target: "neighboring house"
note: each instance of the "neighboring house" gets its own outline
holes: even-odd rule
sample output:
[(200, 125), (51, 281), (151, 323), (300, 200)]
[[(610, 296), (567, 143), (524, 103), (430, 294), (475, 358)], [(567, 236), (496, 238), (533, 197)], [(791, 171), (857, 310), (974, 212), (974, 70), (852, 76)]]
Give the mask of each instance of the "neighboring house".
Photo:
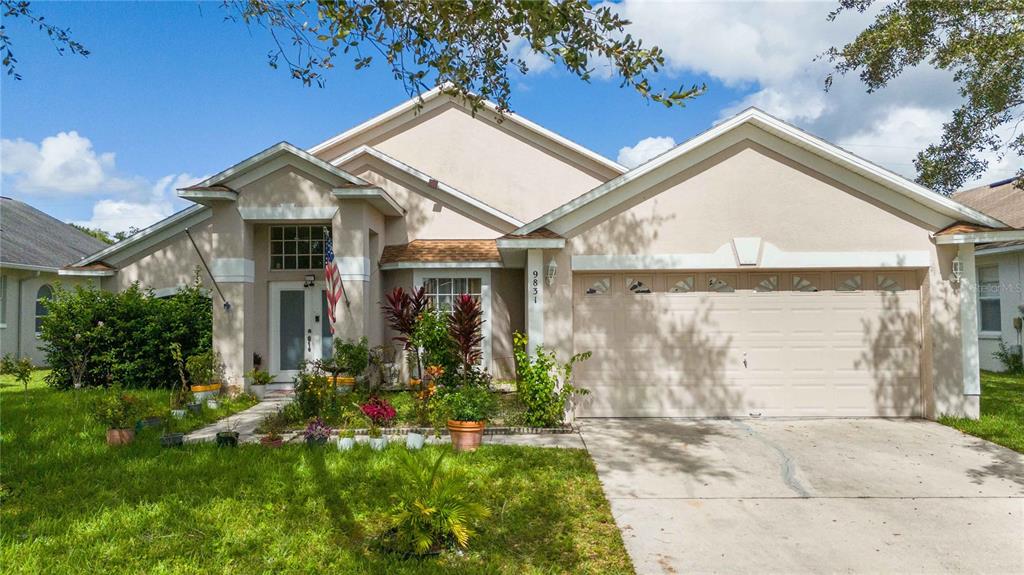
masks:
[(977, 239), (1024, 240), (1024, 232), (908, 181), (752, 108), (631, 171), (514, 114), (498, 121), (492, 106), (473, 114), (436, 89), (306, 151), (280, 143), (178, 193), (195, 205), (113, 246), (86, 257), (63, 273), (102, 273), (105, 289), (121, 289), (135, 281), (168, 293), (190, 280), (194, 266), (207, 263), (214, 279), (214, 343), (232, 383), (239, 384), (258, 356), (279, 381), (289, 381), (301, 360), (320, 357), (331, 343), (323, 292), (323, 241), (330, 239), (341, 268), (348, 301), (337, 306), (337, 338), (368, 337), (372, 345), (391, 339), (378, 305), (387, 289), (425, 285), (432, 301), (443, 306), (462, 291), (481, 298), (485, 315), (484, 365), (500, 378), (513, 376), (512, 331), (520, 330), (564, 359), (577, 350), (595, 353), (576, 370), (577, 384), (592, 390), (577, 409), (580, 416), (919, 416), (959, 413), (978, 417), (980, 396), (973, 273), (954, 278), (953, 259), (971, 260)]
[[(1021, 334), (1020, 327), (1024, 313), (1024, 241), (1006, 241), (985, 244), (978, 247), (975, 255), (979, 288), (979, 342), (981, 367), (987, 370), (999, 371), (1005, 368), (992, 354), (999, 349), (999, 340), (1004, 341), (1009, 346), (1021, 346)], [(1024, 190), (1016, 186), (1016, 180), (1012, 178), (988, 185), (962, 191), (953, 195), (954, 199), (1016, 228), (1024, 228)]]
[(37, 335), (40, 323), (47, 310), (41, 301), (51, 296), (59, 280), (68, 286), (88, 280), (81, 278), (59, 278), (58, 273), (61, 268), (103, 248), (106, 244), (22, 202), (5, 197), (0, 197), (0, 355), (10, 354), (28, 357), (37, 365), (45, 364), (45, 355), (39, 348), (40, 343)]

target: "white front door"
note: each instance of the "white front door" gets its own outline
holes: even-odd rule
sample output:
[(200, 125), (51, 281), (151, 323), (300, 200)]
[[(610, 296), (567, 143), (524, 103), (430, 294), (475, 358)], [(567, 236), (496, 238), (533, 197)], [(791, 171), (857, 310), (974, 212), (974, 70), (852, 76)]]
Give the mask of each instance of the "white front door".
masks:
[(330, 355), (333, 340), (327, 318), (327, 304), (323, 281), (306, 288), (303, 282), (270, 282), (270, 370), (275, 382), (290, 382), (298, 373), (301, 362), (317, 360)]

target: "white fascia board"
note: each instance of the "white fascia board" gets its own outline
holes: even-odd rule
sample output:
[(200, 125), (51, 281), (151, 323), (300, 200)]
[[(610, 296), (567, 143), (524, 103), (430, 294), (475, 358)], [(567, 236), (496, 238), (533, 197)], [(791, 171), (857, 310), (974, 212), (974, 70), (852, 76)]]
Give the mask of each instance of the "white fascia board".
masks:
[(74, 266), (82, 266), (102, 260), (108, 260), (115, 264), (131, 256), (173, 236), (188, 228), (204, 221), (212, 216), (212, 210), (208, 207), (196, 204), (180, 211), (125, 239), (78, 261)]
[[(554, 223), (588, 206), (680, 157), (691, 153), (745, 124), (749, 124), (817, 155), (859, 175), (886, 187), (954, 220), (965, 220), (983, 225), (1002, 226), (1001, 222), (884, 169), (754, 108), (748, 109), (616, 178), (601, 185), (516, 230), (516, 234), (525, 234), (546, 226), (561, 233), (572, 225), (558, 225)], [(611, 199), (607, 204), (614, 206), (627, 200), (638, 192)], [(603, 212), (598, 209), (593, 209), (598, 214)]]
[(564, 248), (566, 244), (566, 240), (562, 238), (498, 238), (496, 242), (498, 249), (559, 249)]
[(281, 205), (277, 206), (265, 206), (239, 207), (238, 211), (244, 221), (282, 221), (297, 220), (306, 221), (329, 220), (333, 218), (339, 208), (335, 206), (305, 207)]
[(427, 269), (482, 269), (503, 268), (502, 262), (392, 262), (394, 263), (383, 264), (378, 267), (382, 270)]
[(280, 142), (218, 173), (195, 185), (194, 187), (211, 187), (238, 177), (265, 162), (284, 154), (290, 154), (347, 182), (357, 185), (369, 185), (365, 181), (341, 170), (335, 166), (287, 142)]
[(1020, 245), (1002, 246), (989, 248), (984, 245), (976, 246), (976, 253), (977, 257), (1000, 254), (1019, 252), (1024, 251), (1024, 244), (1018, 244)]
[(331, 193), (335, 198), (342, 199), (347, 199), (366, 200), (385, 216), (402, 216), (405, 212), (404, 208), (391, 196), (385, 192), (382, 188), (375, 186), (368, 187), (348, 188), (334, 188)]
[(973, 244), (1024, 240), (1024, 229), (1008, 230), (968, 233), (934, 236), (936, 244)]
[[(397, 119), (407, 113), (416, 111), (417, 106), (423, 106), (419, 113), (427, 112), (428, 104), (440, 104), (445, 102), (444, 85), (434, 88), (346, 131), (310, 148), (309, 153), (318, 154), (338, 144)], [(555, 133), (523, 117), (511, 112), (500, 113), (496, 103), (485, 100), (482, 105), (493, 113), (502, 115), (503, 121), (508, 121), (582, 156), (619, 174), (626, 173), (627, 168), (581, 145)]]
[(118, 273), (114, 270), (90, 270), (68, 269), (61, 269), (57, 272), (59, 276), (90, 277), (111, 277)]
[(10, 269), (43, 272), (50, 272), (55, 273), (59, 271), (59, 268), (47, 266), (42, 266), (38, 265), (4, 262), (0, 262), (0, 269)]
[(177, 191), (178, 197), (199, 203), (206, 201), (233, 201), (237, 200), (237, 192), (225, 190), (195, 190), (181, 189)]
[[(368, 156), (415, 179), (425, 185), (420, 191), (453, 209), (471, 218), (482, 222), (489, 226), (499, 225), (498, 229), (508, 232), (525, 224), (510, 215), (446, 184), (374, 148), (363, 145), (332, 161), (338, 165), (343, 165), (361, 156)], [(431, 185), (432, 181), (436, 186)]]

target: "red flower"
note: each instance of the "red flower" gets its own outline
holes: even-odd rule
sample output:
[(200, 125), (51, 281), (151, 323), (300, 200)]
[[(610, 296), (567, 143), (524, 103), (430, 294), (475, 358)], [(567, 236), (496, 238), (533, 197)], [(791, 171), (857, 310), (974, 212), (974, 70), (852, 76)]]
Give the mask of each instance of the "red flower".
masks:
[(364, 415), (370, 419), (376, 425), (381, 426), (385, 426), (396, 417), (397, 413), (394, 407), (386, 400), (373, 395), (366, 403), (360, 405), (360, 409)]

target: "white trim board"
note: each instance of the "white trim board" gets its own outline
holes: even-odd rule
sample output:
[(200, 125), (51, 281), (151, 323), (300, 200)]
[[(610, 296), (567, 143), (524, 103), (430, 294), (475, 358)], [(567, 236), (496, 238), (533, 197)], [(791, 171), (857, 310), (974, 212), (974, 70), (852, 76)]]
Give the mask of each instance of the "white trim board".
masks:
[(347, 164), (359, 158), (367, 157), (377, 161), (387, 168), (395, 170), (399, 173), (410, 177), (420, 185), (414, 186), (418, 192), (464, 216), (495, 229), (507, 233), (525, 224), (512, 216), (419, 170), (369, 146), (364, 145), (357, 148), (332, 161), (339, 166)]
[[(754, 108), (748, 109), (653, 159), (559, 207), (516, 230), (516, 234), (526, 234), (545, 226), (562, 235), (598, 218), (603, 214), (656, 184), (745, 139), (766, 143), (769, 148), (778, 149), (755, 132), (775, 137), (813, 154), (821, 160), (811, 167), (842, 183), (851, 173), (874, 183), (879, 190), (866, 190), (859, 186), (852, 186), (908, 214), (914, 205), (950, 220), (964, 220), (988, 226), (1001, 227), (1001, 222), (938, 194)], [(678, 159), (680, 164), (663, 175), (659, 169)], [(792, 151), (782, 154), (792, 157)]]
[(495, 241), (499, 249), (561, 249), (565, 247), (566, 240), (561, 238), (500, 238)]
[(213, 258), (210, 263), (210, 270), (215, 281), (223, 283), (254, 283), (255, 279), (255, 264), (254, 260), (245, 258)]
[(827, 268), (925, 268), (930, 266), (930, 254), (926, 251), (882, 252), (783, 252), (766, 242), (759, 265), (740, 265), (730, 244), (723, 245), (714, 253), (628, 255), (574, 255), (571, 259), (572, 271), (637, 270), (743, 269), (796, 269)]
[[(241, 180), (242, 176), (268, 162), (283, 157), (282, 161), (272, 164), (272, 171), (278, 169), (284, 165), (297, 163), (289, 160), (288, 155), (293, 160), (299, 160), (298, 167), (311, 167), (315, 170), (327, 174), (329, 180), (338, 180), (356, 185), (365, 186), (369, 184), (363, 180), (346, 172), (287, 142), (282, 141), (190, 187), (210, 187), (230, 181), (237, 182), (235, 187), (240, 187), (253, 180), (266, 174), (261, 172), (255, 178), (251, 177), (247, 180)], [(187, 187), (179, 191), (187, 191)]]
[(343, 200), (365, 200), (383, 215), (397, 217), (405, 214), (404, 208), (393, 198), (382, 189), (376, 186), (370, 187), (348, 188), (333, 188), (332, 195), (336, 198)]
[(306, 207), (301, 207), (290, 205), (280, 205), (276, 206), (239, 207), (238, 211), (242, 219), (246, 221), (319, 221), (331, 220), (338, 211), (338, 206)]
[[(393, 123), (401, 124), (412, 120), (417, 116), (450, 102), (461, 105), (458, 99), (445, 94), (446, 85), (441, 85), (408, 100), (389, 110), (310, 148), (309, 153), (318, 155), (344, 142), (382, 128), (386, 125)], [(565, 153), (575, 154), (614, 173), (620, 174), (626, 172), (627, 168), (587, 148), (512, 112), (501, 114), (502, 124), (508, 123), (506, 130), (523, 132), (523, 136), (535, 136), (530, 138), (533, 143), (542, 147), (569, 161), (576, 161)], [(498, 115), (498, 105), (489, 101), (484, 101), (483, 105), (486, 111)], [(479, 119), (495, 124), (499, 123), (482, 115), (482, 111), (477, 111)]]
[(937, 244), (969, 244), (987, 243), (1024, 240), (1024, 229), (1018, 229), (1016, 230), (999, 230), (983, 232), (966, 233), (934, 236)]
[(116, 275), (117, 271), (115, 270), (94, 270), (72, 269), (61, 269), (57, 271), (59, 276), (84, 277), (111, 277)]
[(384, 271), (392, 270), (415, 269), (492, 269), (505, 267), (500, 262), (413, 262), (395, 262), (380, 265), (380, 269)]

